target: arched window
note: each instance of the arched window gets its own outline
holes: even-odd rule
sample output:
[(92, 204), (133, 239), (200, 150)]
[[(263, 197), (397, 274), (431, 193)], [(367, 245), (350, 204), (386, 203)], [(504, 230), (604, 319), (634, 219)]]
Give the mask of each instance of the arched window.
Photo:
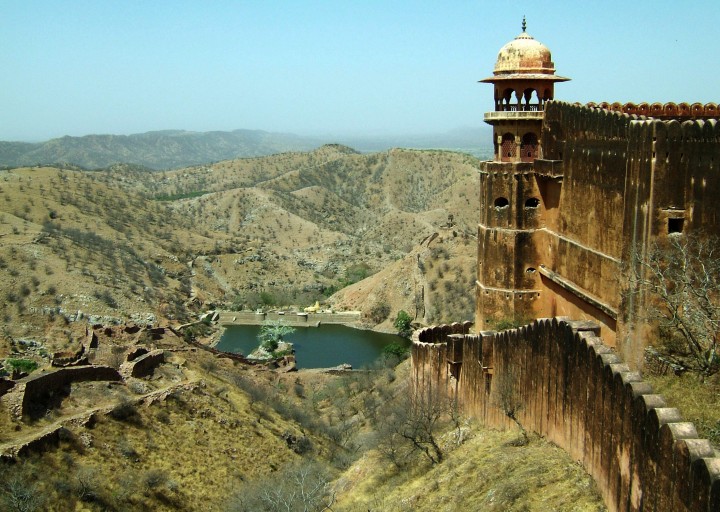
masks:
[(505, 133), (502, 138), (502, 142), (500, 150), (501, 152), (501, 161), (512, 161), (516, 158), (516, 153), (517, 145), (515, 141), (515, 136), (511, 133)]
[(508, 88), (504, 90), (503, 95), (503, 111), (508, 111), (512, 109), (510, 109), (510, 105), (512, 98), (513, 92), (514, 92), (512, 88)]
[[(537, 111), (539, 102), (538, 98), (538, 94), (536, 90), (531, 88), (526, 88), (523, 94), (524, 99), (523, 110), (526, 111)], [(535, 102), (532, 102), (534, 98)]]
[(522, 162), (531, 162), (538, 157), (538, 139), (535, 133), (530, 132), (525, 134), (522, 138), (520, 150)]
[(500, 209), (505, 208), (509, 206), (509, 202), (507, 198), (503, 197), (497, 197), (494, 202), (494, 206), (496, 209)]

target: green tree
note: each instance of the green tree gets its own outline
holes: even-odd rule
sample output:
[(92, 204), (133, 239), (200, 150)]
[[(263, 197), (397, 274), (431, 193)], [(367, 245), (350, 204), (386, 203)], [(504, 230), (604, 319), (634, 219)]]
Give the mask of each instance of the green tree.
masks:
[(397, 330), (400, 335), (405, 337), (409, 337), (412, 331), (411, 323), (412, 319), (408, 313), (404, 310), (400, 310), (394, 322), (394, 326)]
[(27, 359), (22, 359), (10, 358), (6, 360), (6, 363), (11, 369), (16, 370), (23, 372), (30, 373), (36, 369), (37, 369), (38, 365), (35, 361)]
[(385, 367), (390, 368), (395, 367), (400, 362), (407, 358), (409, 354), (409, 348), (400, 343), (394, 342), (385, 346), (382, 351), (382, 362)]
[(267, 320), (262, 326), (258, 335), (260, 346), (269, 352), (274, 352), (277, 348), (279, 343), (282, 342), (284, 337), (293, 333), (296, 330), (292, 327), (279, 320)]

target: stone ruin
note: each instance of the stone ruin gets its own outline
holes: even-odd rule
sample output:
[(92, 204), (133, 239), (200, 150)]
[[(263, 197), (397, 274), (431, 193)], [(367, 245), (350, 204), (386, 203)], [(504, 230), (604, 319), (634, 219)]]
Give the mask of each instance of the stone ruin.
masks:
[(97, 325), (87, 329), (85, 338), (78, 349), (71, 353), (64, 352), (54, 354), (51, 364), (54, 369), (42, 369), (29, 376), (16, 380), (4, 379), (0, 380), (0, 397), (6, 404), (13, 418), (17, 420), (39, 418), (47, 409), (58, 405), (70, 392), (71, 385), (78, 382), (99, 381), (124, 383), (130, 378), (141, 378), (150, 375), (154, 369), (165, 361), (165, 351), (161, 349), (152, 349), (137, 345), (127, 350), (118, 369), (104, 364), (90, 364), (89, 360), (95, 357), (100, 349), (100, 338), (128, 339), (128, 336), (134, 336), (137, 342), (143, 334), (155, 341), (162, 339), (166, 336), (177, 336), (171, 329), (160, 327), (150, 327), (142, 328), (133, 324), (128, 325), (108, 327)]

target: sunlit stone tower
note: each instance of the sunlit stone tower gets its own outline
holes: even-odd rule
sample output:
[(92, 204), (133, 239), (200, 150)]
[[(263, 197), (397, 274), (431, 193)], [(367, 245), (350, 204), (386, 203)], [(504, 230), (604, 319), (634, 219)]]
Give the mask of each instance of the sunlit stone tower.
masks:
[(550, 50), (527, 33), (524, 18), (521, 34), (500, 49), (492, 76), (480, 81), (494, 85), (494, 111), (485, 113), (484, 121), (493, 126), (494, 160), (481, 163), (481, 214), (478, 229), (478, 260), (476, 292), (476, 329), (490, 329), (505, 321), (519, 322), (536, 316), (540, 311), (541, 289), (537, 270), (538, 251), (543, 235), (537, 231), (544, 224), (547, 211), (559, 193), (559, 184), (554, 184), (552, 176), (537, 176), (534, 171), (534, 159), (543, 157), (540, 139), (545, 102), (554, 99), (554, 83), (570, 80), (555, 74), (555, 69)]

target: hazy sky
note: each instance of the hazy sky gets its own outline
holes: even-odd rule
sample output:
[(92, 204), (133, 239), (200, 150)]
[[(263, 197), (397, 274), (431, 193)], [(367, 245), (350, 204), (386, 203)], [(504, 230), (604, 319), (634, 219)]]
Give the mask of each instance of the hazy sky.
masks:
[(211, 130), (258, 129), (313, 135), (432, 133), (482, 125), (482, 113), (492, 108), (492, 86), (476, 82), (491, 75), (498, 49), (519, 34), (523, 14), (527, 16), (529, 33), (551, 49), (558, 73), (573, 80), (556, 87), (556, 98), (572, 101), (720, 101), (719, 0), (597, 1), (395, 1), (155, 0), (0, 0), (0, 140), (39, 140), (66, 135), (98, 133), (128, 134), (163, 129)]

